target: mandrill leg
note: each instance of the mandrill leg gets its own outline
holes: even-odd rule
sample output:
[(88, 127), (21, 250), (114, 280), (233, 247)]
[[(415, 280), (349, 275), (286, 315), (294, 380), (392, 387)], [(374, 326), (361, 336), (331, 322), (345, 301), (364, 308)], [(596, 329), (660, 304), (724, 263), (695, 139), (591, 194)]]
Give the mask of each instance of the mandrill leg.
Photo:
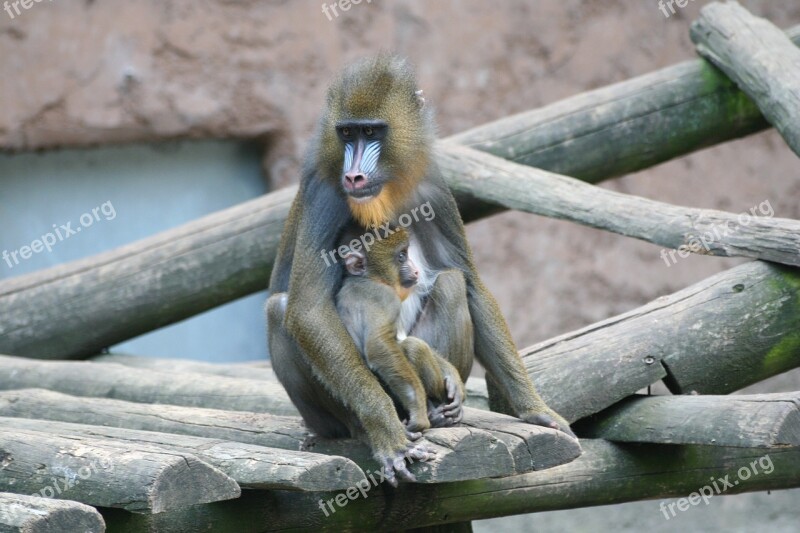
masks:
[(452, 269), (441, 272), (428, 296), (422, 312), (410, 335), (423, 340), (434, 350), (434, 355), (439, 361), (439, 366), (445, 381), (442, 385), (447, 389), (446, 398), (439, 404), (432, 405), (428, 415), (433, 427), (440, 427), (452, 425), (460, 421), (462, 417), (461, 409), (465, 399), (463, 384), (468, 377), (473, 364), (474, 354), (474, 336), (472, 322), (468, 306), (466, 283), (463, 275), (460, 271)]
[(270, 355), (274, 371), (294, 404), (300, 412), (308, 427), (318, 436), (332, 438), (357, 436), (358, 428), (354, 419), (339, 401), (334, 398), (317, 380), (306, 361), (306, 357), (302, 350), (284, 328), (284, 320), (287, 298), (286, 292), (271, 295), (266, 304), (267, 326)]

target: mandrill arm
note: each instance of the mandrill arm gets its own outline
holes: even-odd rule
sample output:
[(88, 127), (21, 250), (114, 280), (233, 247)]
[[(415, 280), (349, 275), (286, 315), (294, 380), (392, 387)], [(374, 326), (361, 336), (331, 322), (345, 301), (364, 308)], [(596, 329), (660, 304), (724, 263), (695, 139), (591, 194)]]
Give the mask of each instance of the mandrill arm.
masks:
[[(467, 241), (463, 224), (454, 199), (437, 169), (431, 168), (429, 179), (433, 187), (426, 192), (436, 211), (435, 223), (442, 238), (447, 241), (448, 246), (439, 248), (444, 256), (444, 266), (462, 271), (466, 282), (468, 306), (474, 329), (474, 353), (487, 372), (487, 381), (495, 383), (516, 416), (530, 423), (559, 429), (575, 437), (566, 420), (548, 407), (536, 391), (532, 382), (526, 371), (513, 341), (508, 327), (497, 302), (482, 282), (474, 265), (471, 250)], [(426, 230), (422, 224), (421, 230)]]

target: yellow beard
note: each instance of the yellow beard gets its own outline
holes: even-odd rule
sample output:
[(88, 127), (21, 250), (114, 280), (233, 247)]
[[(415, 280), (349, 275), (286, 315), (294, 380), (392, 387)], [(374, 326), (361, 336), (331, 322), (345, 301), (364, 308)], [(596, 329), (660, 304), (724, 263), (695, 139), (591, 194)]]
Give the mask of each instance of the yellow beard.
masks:
[(348, 197), (348, 202), (350, 210), (353, 216), (360, 225), (367, 228), (383, 225), (394, 215), (391, 209), (390, 196), (386, 190), (382, 190), (377, 197), (367, 202), (360, 203)]
[[(398, 215), (398, 211), (406, 202), (422, 176), (422, 170), (417, 170), (417, 178), (412, 178), (416, 173), (399, 175), (384, 186), (378, 196), (369, 201), (360, 203), (351, 198), (347, 199), (351, 213), (358, 223), (367, 228), (380, 226), (388, 222)], [(420, 158), (419, 168), (423, 169), (427, 167), (426, 158)]]
[(360, 203), (349, 197), (348, 202), (352, 214), (359, 224), (367, 228), (380, 226), (391, 220), (397, 215), (396, 211), (398, 207), (403, 205), (408, 193), (407, 189), (408, 187), (403, 180), (399, 180), (392, 183), (387, 184), (378, 195), (378, 196), (367, 202)]

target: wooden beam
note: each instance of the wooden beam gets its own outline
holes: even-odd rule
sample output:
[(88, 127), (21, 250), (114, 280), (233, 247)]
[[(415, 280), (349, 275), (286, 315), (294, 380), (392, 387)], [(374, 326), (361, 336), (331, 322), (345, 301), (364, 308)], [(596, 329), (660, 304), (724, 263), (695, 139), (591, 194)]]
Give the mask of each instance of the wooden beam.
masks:
[[(341, 505), (336, 504), (337, 493), (304, 493), (248, 491), (238, 500), (194, 507), (180, 512), (139, 516), (112, 510), (101, 510), (109, 525), (121, 533), (169, 531), (193, 531), (202, 526), (220, 533), (251, 533), (282, 530), (329, 531), (386, 529), (387, 524), (397, 530), (536, 512), (627, 502), (655, 498), (685, 497), (711, 489), (710, 505), (722, 505), (711, 482), (726, 476), (732, 487), (717, 481), (721, 494), (800, 487), (800, 447), (763, 450), (709, 446), (693, 446), (616, 444), (601, 440), (582, 440), (584, 454), (579, 459), (562, 467), (506, 478), (421, 486), (402, 485), (396, 490), (379, 487), (370, 489), (366, 498), (357, 493), (352, 499), (339, 492)], [(653, 501), (652, 513), (667, 513), (666, 520), (681, 516), (675, 504), (672, 510)], [(698, 505), (685, 500), (686, 509)]]
[(242, 488), (317, 491), (344, 490), (365, 479), (364, 473), (350, 460), (343, 457), (272, 448), (222, 440), (104, 426), (81, 424), (35, 419), (0, 417), (0, 427), (36, 431), (56, 436), (73, 436), (127, 443), (132, 446), (145, 445), (180, 454), (190, 454), (215, 467), (236, 481)]
[[(136, 403), (108, 399), (75, 397), (44, 390), (25, 389), (0, 392), (0, 416), (49, 420), (196, 436), (289, 450), (298, 450), (347, 457), (364, 470), (378, 471), (378, 467), (366, 446), (349, 439), (322, 439), (309, 435), (300, 417), (283, 417), (260, 413), (227, 411), (212, 409)], [(560, 432), (523, 423), (513, 418), (498, 414), (466, 414), (471, 426), (428, 430), (423, 436), (437, 451), (435, 458), (425, 463), (414, 463), (410, 468), (420, 483), (438, 483), (486, 477), (496, 477), (552, 467), (574, 459), (581, 453), (579, 442)]]
[[(800, 273), (795, 269), (762, 262), (751, 262), (718, 274), (674, 294), (662, 297), (640, 308), (529, 347), (521, 351), (528, 370), (543, 397), (571, 422), (600, 411), (662, 378), (675, 394), (695, 391), (705, 394), (726, 394), (800, 365), (800, 337), (796, 333), (800, 325)], [(581, 380), (581, 386), (565, 387), (578, 375), (592, 377)], [(476, 401), (485, 398), (476, 391)]]
[[(104, 354), (91, 358), (92, 362), (111, 363), (118, 364), (135, 368), (141, 368), (176, 374), (205, 374), (229, 377), (264, 380), (279, 383), (269, 361), (263, 360), (240, 363), (211, 363), (187, 359), (159, 358), (121, 354)], [(487, 386), (484, 379), (472, 376), (465, 385), (467, 395), (466, 406), (489, 411)], [(270, 398), (281, 406), (290, 401), (282, 387), (279, 391), (270, 390)]]
[(659, 298), (639, 308), (521, 350), (525, 365), (540, 393), (550, 406), (571, 422), (604, 409), (662, 378), (673, 393), (726, 394), (800, 365), (800, 272), (796, 269), (763, 262), (750, 262), (720, 273), (673, 294)]
[(234, 480), (192, 455), (167, 452), (151, 446), (123, 444), (107, 439), (76, 437), (59, 437), (36, 431), (4, 429), (0, 434), (0, 456), (5, 467), (0, 470), (0, 491), (69, 499), (94, 506), (117, 507), (127, 510), (157, 513), (195, 505), (239, 497), (241, 490)]
[(800, 392), (767, 394), (718, 396), (712, 395), (650, 396), (637, 396), (629, 398), (578, 424), (580, 435), (620, 442), (630, 442), (672, 444), (694, 444), (758, 448), (770, 448), (790, 446), (800, 447)]
[(111, 363), (95, 363), (79, 361), (45, 361), (18, 357), (0, 356), (0, 391), (27, 388), (42, 388), (79, 396), (106, 397), (144, 403), (167, 403), (175, 405), (193, 406), (240, 411), (265, 412), (280, 415), (294, 415), (299, 414), (280, 384), (276, 382), (198, 374), (162, 372), (140, 368), (133, 368)]
[[(491, 155), (468, 148), (454, 146), (440, 153), (440, 165), (452, 190), (461, 196), (489, 202), (507, 208), (565, 220), (635, 238), (669, 248), (706, 255), (757, 258), (796, 266), (800, 265), (800, 220), (770, 218), (775, 210), (760, 205), (750, 213), (736, 214), (715, 210), (683, 207), (625, 194), (587, 184), (573, 178), (519, 165)], [(661, 257), (669, 267), (678, 260), (675, 251), (661, 250)]]
[(104, 348), (194, 315), (246, 295), (266, 288), (282, 229), (297, 188), (288, 188), (204, 217), (178, 227), (105, 253), (0, 282), (0, 307), (4, 318), (0, 325), (0, 353), (55, 359), (86, 356), (98, 353)]
[(8, 493), (0, 493), (0, 532), (7, 533), (61, 533), (65, 532), (102, 533), (106, 530), (104, 520), (97, 510), (81, 503), (67, 500), (59, 500)]
[[(280, 233), (296, 188), (288, 188), (213, 214), (174, 229), (106, 253), (34, 273), (0, 281), (0, 308), (7, 319), (0, 323), (0, 353), (52, 359), (86, 357), (100, 352), (105, 348), (266, 288)], [(756, 107), (730, 80), (702, 61), (689, 62), (480, 127), (450, 139), (521, 163), (595, 182), (630, 172), (718, 143), (758, 131), (769, 126)], [(470, 220), (502, 210), (499, 206), (457, 194), (464, 219)], [(789, 32), (795, 42), (800, 44), (800, 27)]]
[[(612, 85), (579, 94), (543, 107), (498, 120), (450, 137), (448, 141), (481, 150), (511, 161), (574, 177), (592, 183), (638, 171), (709, 146), (742, 137), (769, 127), (756, 105), (721, 72), (704, 60), (692, 60)], [(786, 31), (794, 45), (800, 45), (800, 25)]]
[(757, 105), (768, 121), (777, 129), (794, 152), (800, 157), (800, 51), (786, 34), (768, 20), (754, 16), (734, 0), (724, 3), (714, 2), (702, 7), (700, 17), (691, 25), (691, 37), (699, 54), (710, 61), (736, 83)]
[(103, 354), (92, 358), (91, 361), (97, 363), (113, 363), (135, 368), (139, 368), (168, 373), (175, 375), (192, 374), (207, 374), (217, 376), (264, 380), (277, 383), (277, 379), (268, 360), (258, 361), (259, 367), (254, 362), (240, 363), (214, 363), (188, 359), (160, 358), (111, 353), (113, 354)]

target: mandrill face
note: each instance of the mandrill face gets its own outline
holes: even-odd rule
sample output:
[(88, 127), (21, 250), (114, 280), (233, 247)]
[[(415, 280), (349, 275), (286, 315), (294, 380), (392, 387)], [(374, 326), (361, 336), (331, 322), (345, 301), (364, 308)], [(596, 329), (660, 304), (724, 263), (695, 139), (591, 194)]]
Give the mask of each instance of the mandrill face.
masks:
[(351, 120), (339, 122), (336, 126), (336, 132), (343, 145), (343, 155), (344, 161), (341, 180), (341, 185), (351, 201), (361, 204), (369, 202), (380, 194), (388, 177), (379, 171), (378, 163), (380, 158), (383, 143), (387, 136), (388, 124), (380, 120)]
[(327, 108), (320, 125), (320, 147), (318, 153), (318, 168), (323, 169), (326, 178), (333, 181), (344, 196), (354, 218), (364, 227), (380, 225), (393, 218), (423, 178), (430, 162), (430, 147), (433, 141), (432, 118), (423, 101), (412, 72), (403, 60), (390, 56), (378, 56), (351, 66), (329, 87), (327, 98)]

